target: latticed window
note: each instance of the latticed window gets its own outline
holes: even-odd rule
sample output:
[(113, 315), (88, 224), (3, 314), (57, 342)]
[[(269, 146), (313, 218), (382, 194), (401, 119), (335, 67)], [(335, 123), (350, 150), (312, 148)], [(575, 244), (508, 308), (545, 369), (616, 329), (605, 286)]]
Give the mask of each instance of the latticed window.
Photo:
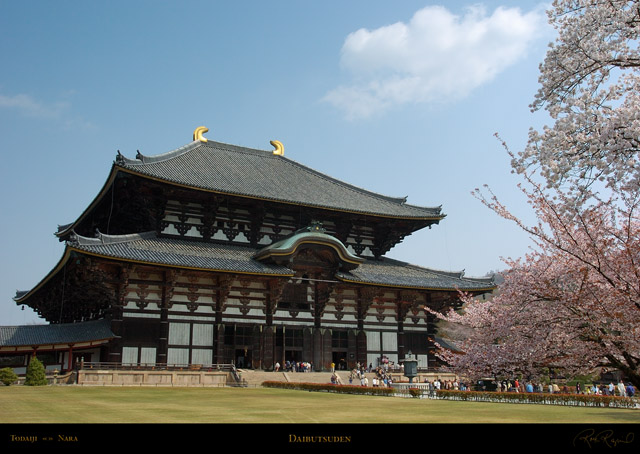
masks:
[(405, 351), (410, 351), (414, 354), (424, 354), (428, 353), (428, 335), (425, 333), (405, 333)]
[(303, 329), (286, 329), (284, 335), (285, 342), (285, 346), (290, 347), (303, 347)]
[(309, 303), (307, 297), (308, 285), (303, 283), (299, 284), (293, 283), (285, 285), (278, 307), (284, 309), (309, 309)]
[(235, 336), (235, 345), (246, 345), (248, 346), (253, 344), (253, 334), (254, 330), (253, 327), (241, 326), (237, 326)]
[(347, 348), (348, 346), (348, 333), (345, 331), (335, 331), (335, 329), (332, 333), (332, 347), (335, 348)]
[(224, 338), (226, 345), (247, 346), (251, 346), (253, 343), (253, 336), (254, 330), (252, 327), (244, 326), (236, 326), (234, 327), (225, 327)]

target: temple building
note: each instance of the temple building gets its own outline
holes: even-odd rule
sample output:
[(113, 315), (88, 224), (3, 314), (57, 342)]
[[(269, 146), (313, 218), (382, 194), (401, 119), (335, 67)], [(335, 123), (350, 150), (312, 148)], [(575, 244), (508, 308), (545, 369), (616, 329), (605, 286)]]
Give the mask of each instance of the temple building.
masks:
[(357, 363), (376, 366), (386, 361), (398, 363), (409, 350), (418, 357), (420, 369), (437, 365), (431, 352), (437, 335), (435, 321), (424, 307), (439, 309), (459, 305), (459, 289), (476, 295), (490, 292), (496, 287), (491, 278), (468, 278), (463, 273), (433, 270), (385, 257), (393, 247), (415, 231), (437, 224), (445, 217), (440, 208), (409, 205), (405, 199), (385, 196), (347, 184), (286, 158), (281, 142), (271, 141), (274, 150), (256, 150), (205, 139), (206, 127), (195, 130), (192, 143), (161, 155), (129, 158), (118, 153), (103, 188), (74, 222), (59, 227), (55, 235), (66, 244), (62, 259), (32, 290), (17, 292), (14, 301), (33, 308), (50, 325), (0, 328), (0, 354), (4, 363), (25, 364), (30, 354), (49, 355), (49, 364), (69, 370), (77, 360), (106, 363), (184, 365), (234, 364), (238, 367), (272, 370), (276, 362), (297, 361), (311, 362), (315, 370), (352, 367)]

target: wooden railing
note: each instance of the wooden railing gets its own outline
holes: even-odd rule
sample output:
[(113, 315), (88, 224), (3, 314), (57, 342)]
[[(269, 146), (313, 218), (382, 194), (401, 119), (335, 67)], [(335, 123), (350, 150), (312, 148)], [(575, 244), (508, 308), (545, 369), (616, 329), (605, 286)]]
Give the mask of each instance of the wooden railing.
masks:
[(205, 371), (212, 371), (231, 372), (236, 376), (238, 375), (234, 364), (174, 364), (152, 363), (129, 363), (107, 362), (79, 362), (76, 367), (80, 370), (94, 369), (105, 370), (161, 370), (176, 371), (180, 370)]

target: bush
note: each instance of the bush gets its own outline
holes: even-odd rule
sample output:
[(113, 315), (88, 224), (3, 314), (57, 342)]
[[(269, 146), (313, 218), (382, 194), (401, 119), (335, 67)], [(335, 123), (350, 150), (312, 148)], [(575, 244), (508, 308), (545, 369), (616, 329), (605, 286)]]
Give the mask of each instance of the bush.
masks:
[(8, 386), (12, 384), (16, 381), (17, 381), (18, 377), (13, 370), (12, 368), (6, 367), (7, 368), (0, 369), (0, 380), (4, 385)]
[(579, 394), (559, 394), (537, 393), (494, 392), (458, 391), (441, 390), (437, 392), (437, 397), (443, 399), (471, 401), (481, 401), (511, 403), (522, 403), (545, 404), (576, 406), (602, 407), (613, 408), (636, 408), (636, 403), (634, 399), (626, 397)]
[(41, 386), (49, 384), (46, 378), (45, 369), (41, 361), (40, 361), (35, 357), (33, 357), (28, 365), (24, 384), (30, 386)]
[(409, 394), (413, 397), (418, 398), (422, 396), (423, 394), (423, 390), (418, 388), (410, 388), (409, 390)]

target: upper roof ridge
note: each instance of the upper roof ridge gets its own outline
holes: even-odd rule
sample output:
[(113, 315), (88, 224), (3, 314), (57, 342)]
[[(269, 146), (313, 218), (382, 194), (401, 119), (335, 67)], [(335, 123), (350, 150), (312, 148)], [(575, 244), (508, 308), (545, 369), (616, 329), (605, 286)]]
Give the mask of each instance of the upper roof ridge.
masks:
[(150, 156), (144, 155), (138, 150), (135, 159), (128, 158), (120, 153), (120, 150), (117, 151), (117, 155), (115, 161), (116, 165), (132, 165), (130, 166), (149, 164), (169, 160), (181, 155), (195, 148), (203, 142), (198, 141), (194, 141), (176, 149), (157, 155)]
[(89, 237), (77, 234), (76, 231), (68, 240), (69, 244), (86, 246), (87, 245), (96, 245), (111, 244), (126, 243), (156, 237), (156, 232), (152, 231), (137, 233), (113, 235), (103, 233), (96, 229), (96, 237)]
[[(366, 189), (344, 181), (307, 166), (283, 155), (274, 154), (273, 150), (266, 150), (237, 145), (216, 141), (208, 140), (205, 142), (198, 140), (195, 141), (165, 153), (150, 156), (142, 154), (138, 149), (135, 159), (128, 158), (121, 154), (119, 150), (115, 161), (116, 165), (132, 168), (169, 161), (202, 147), (204, 148), (219, 149), (232, 152), (249, 154), (264, 159), (284, 161), (304, 171), (343, 187), (384, 200), (388, 202), (418, 208), (426, 208), (416, 205), (406, 204), (408, 196), (390, 196)], [(430, 208), (439, 212), (442, 206), (428, 208)]]

